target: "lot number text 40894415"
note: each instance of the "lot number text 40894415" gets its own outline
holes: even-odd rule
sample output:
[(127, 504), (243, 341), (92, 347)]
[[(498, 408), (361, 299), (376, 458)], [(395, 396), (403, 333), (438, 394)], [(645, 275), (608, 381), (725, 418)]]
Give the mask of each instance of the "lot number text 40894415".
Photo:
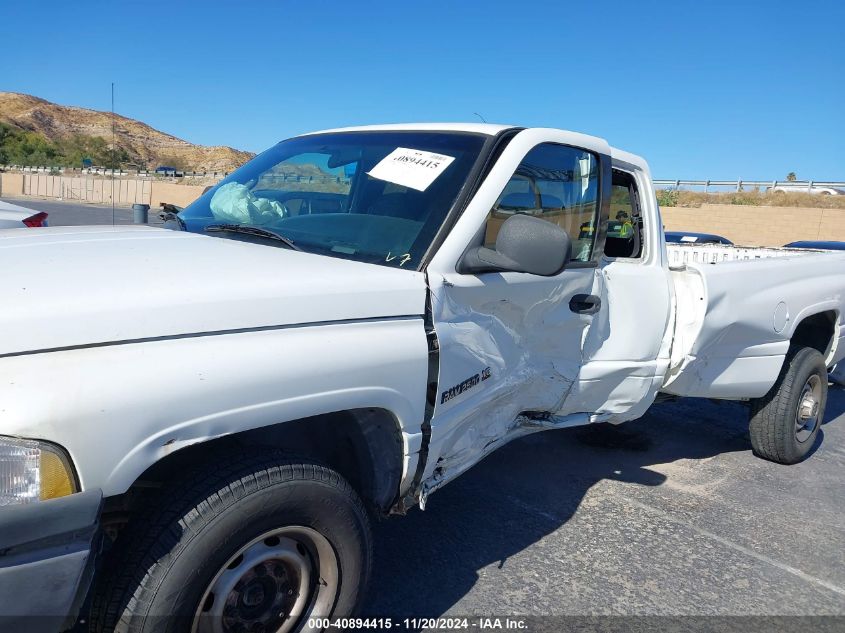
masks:
[(471, 618), (461, 617), (445, 618), (405, 618), (397, 621), (391, 618), (313, 618), (309, 619), (309, 627), (321, 629), (360, 630), (366, 629), (375, 630), (417, 630), (438, 631), (461, 630), (523, 630), (527, 629), (527, 624), (523, 619), (507, 617), (475, 617)]

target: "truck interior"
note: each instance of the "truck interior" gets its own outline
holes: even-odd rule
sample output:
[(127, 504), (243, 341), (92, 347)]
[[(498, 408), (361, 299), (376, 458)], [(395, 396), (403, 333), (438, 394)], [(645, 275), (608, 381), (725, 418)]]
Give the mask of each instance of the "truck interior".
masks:
[(617, 258), (637, 258), (641, 256), (643, 243), (642, 235), (643, 229), (643, 220), (640, 209), (638, 196), (634, 180), (629, 174), (618, 170), (613, 170), (613, 177), (610, 213), (604, 251), (606, 256)]
[(598, 205), (598, 181), (595, 169), (597, 162), (592, 154), (568, 148), (541, 145), (530, 153), (516, 169), (490, 213), (485, 234), (485, 246), (492, 248), (502, 225), (508, 217), (518, 214), (531, 215), (553, 223), (567, 232), (572, 242), (572, 261), (586, 261), (591, 259)]

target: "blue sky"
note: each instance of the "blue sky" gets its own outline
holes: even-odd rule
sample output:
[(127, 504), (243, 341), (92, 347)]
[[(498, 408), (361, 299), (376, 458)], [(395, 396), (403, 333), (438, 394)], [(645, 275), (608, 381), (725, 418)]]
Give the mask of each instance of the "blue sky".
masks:
[(290, 135), (328, 127), (385, 122), (478, 120), (475, 111), (491, 122), (560, 127), (602, 136), (612, 144), (647, 157), (656, 178), (775, 179), (795, 170), (800, 178), (845, 180), (845, 2), (838, 0), (796, 2), (723, 0), (537, 2), (533, 1), (323, 2), (42, 2), (7, 1), (0, 22), (0, 89), (33, 94), (59, 103), (108, 110), (110, 81), (116, 82), (116, 111), (193, 142), (226, 145), (258, 151)]

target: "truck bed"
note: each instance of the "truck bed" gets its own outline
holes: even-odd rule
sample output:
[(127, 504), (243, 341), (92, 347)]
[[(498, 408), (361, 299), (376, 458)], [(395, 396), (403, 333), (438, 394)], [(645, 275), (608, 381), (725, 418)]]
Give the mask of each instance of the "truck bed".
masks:
[(668, 243), (667, 248), (670, 268), (673, 268), (691, 263), (714, 264), (726, 262), (767, 259), (777, 257), (800, 256), (805, 255), (835, 252), (805, 249), (762, 247), (748, 247), (718, 244), (700, 244)]
[(834, 329), (833, 343), (825, 351), (827, 364), (831, 365), (845, 356), (845, 348), (841, 336), (843, 329), (843, 300), (841, 281), (845, 272), (845, 252), (801, 249), (740, 247), (725, 245), (668, 244), (667, 249), (671, 277), (675, 291), (675, 326), (670, 368), (663, 390), (677, 395), (734, 399), (756, 398), (764, 395), (776, 380), (796, 328), (808, 316), (823, 313)]

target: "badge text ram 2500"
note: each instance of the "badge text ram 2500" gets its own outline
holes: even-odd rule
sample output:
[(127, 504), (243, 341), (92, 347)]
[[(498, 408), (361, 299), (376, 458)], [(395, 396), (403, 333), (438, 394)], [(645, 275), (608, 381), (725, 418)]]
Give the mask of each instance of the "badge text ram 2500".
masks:
[(600, 422), (620, 423), (640, 417), (658, 397), (695, 396), (748, 402), (752, 448), (758, 456), (788, 465), (804, 458), (816, 441), (826, 405), (827, 369), (841, 359), (845, 254), (718, 245), (666, 245), (647, 162), (591, 136), (558, 130), (482, 125), (421, 124), (332, 130), (285, 140), (252, 160), (170, 220), (173, 230), (144, 227), (60, 227), (0, 233), (0, 373), (0, 614), (54, 614), (54, 629), (84, 618), (93, 630), (172, 631), (300, 630), (312, 617), (354, 614), (368, 584), (371, 562), (370, 517), (404, 513), (504, 443), (532, 432)]

